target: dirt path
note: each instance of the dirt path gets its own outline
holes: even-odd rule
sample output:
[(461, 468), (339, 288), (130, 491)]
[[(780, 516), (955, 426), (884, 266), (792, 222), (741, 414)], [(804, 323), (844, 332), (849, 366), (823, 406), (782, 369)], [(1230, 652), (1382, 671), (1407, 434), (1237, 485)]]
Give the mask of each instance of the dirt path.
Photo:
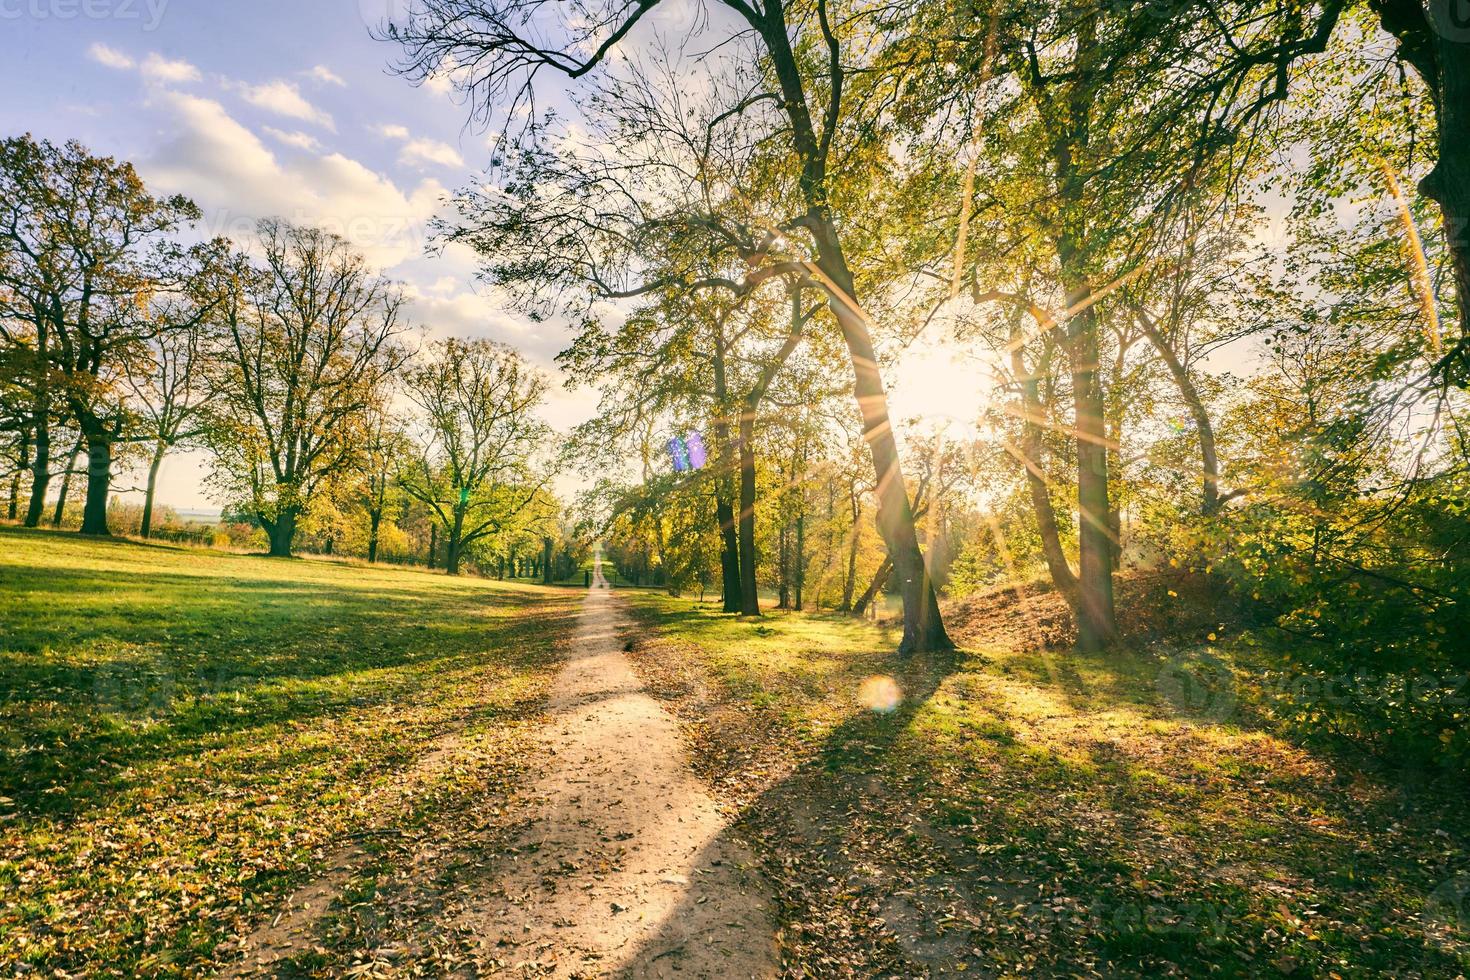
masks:
[(643, 688), (618, 640), (620, 614), (599, 566), (579, 619), (570, 657), (553, 690), (544, 737), (548, 762), (529, 794), (529, 820), (489, 895), (466, 916), (466, 923), (509, 969), (540, 976), (713, 977), (768, 977), (777, 973), (778, 960), (770, 917), (770, 897), (747, 851), (727, 834), (725, 821), (689, 768), (676, 722)]

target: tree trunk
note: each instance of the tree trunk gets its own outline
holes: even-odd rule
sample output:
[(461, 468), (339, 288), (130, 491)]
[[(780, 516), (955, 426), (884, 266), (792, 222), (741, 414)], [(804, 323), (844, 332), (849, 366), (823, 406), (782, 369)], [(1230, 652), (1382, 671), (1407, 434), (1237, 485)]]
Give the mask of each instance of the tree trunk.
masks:
[(1463, 3), (1456, 0), (1431, 0), (1426, 4), (1412, 0), (1371, 0), (1370, 6), (1378, 15), (1383, 28), (1399, 42), (1398, 54), (1415, 69), (1431, 95), (1437, 116), (1436, 165), (1419, 184), (1419, 192), (1440, 205), (1446, 245), (1449, 253), (1460, 322), (1460, 334), (1441, 361), (1448, 379), (1459, 387), (1470, 387), (1470, 22)]
[(273, 521), (260, 521), (267, 531), (269, 542), (268, 556), (277, 557), (291, 557), (299, 515), (298, 508), (288, 507), (279, 512)]
[(66, 468), (63, 474), (52, 519), (52, 525), (57, 528), (61, 527), (65, 514), (65, 509), (69, 494), (72, 476), (76, 468), (77, 459), (83, 445), (83, 440), (79, 437), (68, 457)]
[[(738, 614), (741, 609), (741, 567), (733, 497), (734, 493), (730, 478), (731, 465), (734, 452), (730, 442), (729, 423), (721, 418), (714, 426), (721, 471), (715, 480), (716, 513), (721, 539), (721, 560), (723, 613)], [(717, 358), (715, 374), (717, 399), (724, 399), (724, 381), (722, 361)]]
[(717, 490), (716, 513), (721, 539), (721, 564), (723, 611), (727, 613), (740, 613), (740, 569), (738, 540), (735, 526), (734, 507), (727, 494)]
[[(1099, 339), (1095, 314), (1090, 307), (1074, 317), (1069, 345), (1074, 399), (1078, 474), (1079, 556), (1078, 649), (1089, 652), (1099, 650), (1114, 642), (1117, 633), (1113, 589), (1113, 547), (1108, 520), (1110, 513), (1104, 402), (1099, 369)], [(1086, 289), (1069, 293), (1069, 305), (1088, 293)]]
[(1011, 368), (1021, 388), (1022, 412), (1021, 464), (1025, 472), (1029, 493), (1036, 518), (1045, 561), (1055, 587), (1064, 596), (1076, 617), (1078, 608), (1077, 581), (1062, 546), (1054, 509), (1042, 462), (1043, 446), (1041, 419), (1045, 414), (1040, 395), (1039, 375), (1026, 369), (1022, 352), (1017, 346), (1011, 353)]
[(894, 564), (886, 555), (869, 584), (852, 608), (852, 616), (861, 617), (865, 612), (881, 590), (885, 587), (892, 573)]
[(904, 604), (904, 630), (898, 652), (905, 654), (954, 649), (944, 628), (938, 602), (920, 550), (897, 445), (889, 417), (888, 401), (868, 324), (831, 215), (825, 149), (812, 124), (798, 59), (792, 48), (783, 6), (767, 4), (744, 14), (764, 41), (792, 130), (793, 146), (802, 161), (800, 189), (808, 212), (802, 217), (815, 242), (815, 271), (825, 282), (829, 306), (840, 328), (854, 372), (854, 396), (863, 421), (864, 439), (869, 445), (877, 483), (878, 527), (899, 574)]
[(88, 456), (87, 485), (81, 533), (89, 535), (105, 536), (109, 534), (107, 511), (111, 472), (112, 448), (110, 440), (104, 437), (89, 436), (87, 443)]
[(806, 564), (805, 547), (805, 512), (799, 511), (795, 520), (795, 550), (794, 581), (795, 595), (794, 607), (796, 611), (802, 611), (804, 607), (804, 592)]
[(448, 575), (455, 576), (460, 575), (461, 553), (461, 538), (463, 527), (464, 511), (456, 506), (453, 517), (453, 523), (450, 529), (447, 543), (445, 568)]
[(888, 412), (888, 402), (870, 332), (857, 306), (852, 277), (841, 254), (835, 231), (827, 222), (811, 222), (818, 244), (818, 259), (822, 270), (844, 296), (830, 295), (829, 305), (839, 324), (850, 355), (855, 378), (854, 392), (863, 421), (864, 438), (870, 449), (876, 477), (877, 525), (897, 570), (904, 608), (904, 629), (899, 651), (905, 654), (953, 649), (953, 644), (945, 630), (936, 595), (921, 553), (899, 453)]
[(553, 578), (552, 568), (553, 560), (554, 540), (549, 537), (543, 537), (542, 576), (542, 580), (543, 584), (552, 584)]
[(145, 539), (150, 538), (157, 479), (167, 447), (161, 440), (156, 444), (154, 454), (151, 460), (145, 494), (145, 499), (140, 528), (140, 536)]
[(379, 533), (382, 514), (382, 509), (369, 509), (370, 525), (367, 552), (367, 560), (369, 564), (376, 563), (379, 543)]
[(426, 567), (431, 570), (436, 567), (438, 542), (437, 541), (437, 536), (438, 523), (432, 514), (430, 517), (430, 536)]
[[(1110, 508), (1104, 396), (1100, 376), (1100, 329), (1096, 305), (1088, 305), (1068, 321), (1066, 343), (1072, 378), (1078, 481), (1079, 547), (1077, 645), (1081, 651), (1097, 651), (1116, 639), (1112, 569), (1113, 542), (1109, 530)], [(1060, 210), (1055, 236), (1055, 250), (1069, 310), (1092, 295), (1088, 272), (1089, 239), (1085, 193), (1089, 173), (1085, 164), (1090, 144), (1090, 119), (1094, 95), (1092, 82), (1099, 57), (1096, 35), (1099, 10), (1089, 7), (1077, 22), (1072, 74), (1063, 99), (1050, 102), (1062, 117), (1054, 121), (1055, 137), (1052, 148)]]
[(853, 605), (853, 598), (856, 585), (856, 571), (861, 529), (860, 523), (862, 511), (860, 500), (855, 486), (849, 488), (852, 518), (851, 532), (849, 540), (846, 570), (841, 601), (838, 607), (838, 612), (851, 612)]
[(12, 474), (9, 491), (8, 516), (9, 520), (16, 520), (19, 515), (19, 500), (22, 475), (30, 466), (31, 438), (31, 429), (28, 427), (21, 429), (20, 436), (19, 453), (16, 461), (17, 467)]
[(789, 526), (783, 514), (779, 535), (778, 562), (778, 608), (785, 610), (791, 608), (791, 592)]
[(42, 415), (42, 410), (38, 409), (38, 418), (35, 422), (33, 452), (31, 460), (32, 477), (30, 495), (23, 526), (34, 528), (39, 526), (44, 509), (46, 493), (49, 485), (50, 449), (49, 408)]
[(755, 543), (756, 476), (754, 446), (754, 421), (752, 412), (743, 412), (739, 424), (739, 500), (738, 531), (739, 545), (741, 614), (747, 616), (761, 616), (757, 586)]
[(1207, 517), (1219, 511), (1221, 498), (1216, 441), (1211, 419), (1202, 398), (1187, 369), (1171, 346), (1167, 343), (1151, 317), (1143, 309), (1135, 308), (1137, 322), (1164, 362), (1195, 423), (1200, 445), (1202, 468), (1202, 513)]

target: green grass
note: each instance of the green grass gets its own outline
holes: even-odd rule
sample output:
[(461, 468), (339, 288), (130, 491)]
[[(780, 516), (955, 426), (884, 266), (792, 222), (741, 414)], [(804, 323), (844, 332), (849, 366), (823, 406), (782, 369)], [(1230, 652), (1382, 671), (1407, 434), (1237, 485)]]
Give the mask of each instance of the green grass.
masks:
[[(1470, 831), (1463, 785), (1420, 774), (1371, 775), (1357, 761), (1306, 748), (1263, 725), (1244, 686), (1235, 702), (1173, 697), (1171, 661), (1147, 651), (1017, 653), (1002, 646), (904, 663), (892, 655), (896, 637), (889, 631), (834, 617), (771, 614), (758, 622), (736, 620), (685, 600), (641, 594), (629, 598), (650, 638), (639, 645), (639, 666), (688, 724), (699, 769), (733, 806), (778, 890), (787, 967), (803, 974), (920, 975), (972, 970), (988, 975), (1146, 975), (1457, 976), (1470, 969)], [(872, 710), (873, 676), (892, 678), (904, 696), (891, 713)]]
[[(284, 893), (319, 870), (328, 853), (356, 833), (425, 824), (477, 797), (504, 791), (514, 776), (575, 611), (576, 592), (331, 562), (280, 560), (0, 528), (0, 973), (19, 963), (86, 975), (196, 975), (228, 955), (219, 945), (270, 918)], [(454, 764), (425, 764), (446, 754)]]

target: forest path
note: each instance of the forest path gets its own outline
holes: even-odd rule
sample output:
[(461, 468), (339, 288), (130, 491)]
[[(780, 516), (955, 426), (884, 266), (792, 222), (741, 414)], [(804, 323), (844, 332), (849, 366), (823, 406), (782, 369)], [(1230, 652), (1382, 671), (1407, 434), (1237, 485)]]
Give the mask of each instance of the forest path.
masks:
[(748, 851), (728, 834), (726, 821), (690, 769), (676, 721), (645, 691), (618, 639), (622, 618), (599, 561), (579, 618), (569, 658), (555, 682), (542, 735), (546, 763), (527, 794), (526, 822), (490, 891), (475, 903), (465, 922), (505, 965), (544, 976), (707, 977), (768, 977), (777, 974), (779, 961), (770, 918), (771, 897)]

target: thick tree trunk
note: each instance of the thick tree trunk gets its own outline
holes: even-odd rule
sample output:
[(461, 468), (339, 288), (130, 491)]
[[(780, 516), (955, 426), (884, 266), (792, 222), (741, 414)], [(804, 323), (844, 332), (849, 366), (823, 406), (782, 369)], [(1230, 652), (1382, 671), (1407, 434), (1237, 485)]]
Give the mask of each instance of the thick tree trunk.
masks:
[(369, 564), (376, 563), (379, 544), (379, 535), (382, 513), (381, 509), (369, 509), (369, 516), (370, 523), (367, 550), (367, 560)]
[(855, 378), (854, 392), (863, 421), (864, 438), (870, 449), (876, 477), (877, 523), (898, 575), (904, 608), (904, 626), (899, 651), (904, 654), (954, 649), (943, 623), (936, 595), (920, 550), (913, 515), (888, 410), (888, 403), (869, 329), (857, 305), (851, 274), (846, 266), (834, 231), (825, 223), (814, 222), (822, 270), (842, 295), (832, 295), (828, 303), (838, 322), (849, 351)]
[(107, 507), (109, 494), (112, 457), (112, 446), (109, 439), (89, 436), (87, 445), (88, 457), (87, 484), (81, 533), (102, 536), (108, 535)]
[(151, 459), (145, 493), (145, 498), (140, 527), (140, 536), (146, 540), (151, 536), (152, 519), (157, 481), (158, 475), (167, 447), (160, 441), (155, 447), (154, 455)]
[(738, 521), (741, 614), (747, 616), (761, 616), (757, 586), (755, 544), (756, 470), (754, 448), (754, 421), (751, 413), (743, 412), (739, 424), (739, 510)]
[(721, 539), (721, 564), (723, 612), (736, 614), (740, 613), (740, 567), (738, 538), (735, 526), (734, 506), (726, 493), (717, 489), (716, 513)]
[(461, 553), (461, 537), (463, 529), (464, 512), (458, 506), (454, 512), (452, 525), (449, 530), (446, 552), (445, 570), (448, 575), (455, 576), (460, 575)]
[(812, 124), (798, 58), (791, 47), (784, 7), (770, 3), (745, 15), (764, 41), (792, 129), (793, 146), (802, 162), (800, 188), (808, 212), (802, 217), (815, 243), (815, 272), (819, 272), (848, 351), (854, 374), (854, 396), (863, 420), (863, 432), (870, 449), (877, 482), (878, 526), (899, 573), (904, 605), (904, 627), (899, 652), (905, 654), (954, 649), (945, 630), (935, 594), (919, 546), (895, 436), (889, 418), (888, 403), (870, 330), (831, 215), (825, 149)]
[[(1082, 652), (1099, 650), (1117, 639), (1113, 590), (1113, 542), (1109, 530), (1110, 507), (1104, 394), (1100, 374), (1100, 326), (1095, 305), (1087, 305), (1068, 321), (1066, 344), (1072, 379), (1078, 482), (1079, 544), (1077, 646)], [(1088, 7), (1077, 22), (1072, 74), (1062, 100), (1053, 100), (1055, 135), (1052, 149), (1060, 211), (1055, 232), (1055, 250), (1069, 310), (1092, 296), (1087, 263), (1090, 248), (1086, 191), (1091, 114), (1094, 91), (1091, 84), (1099, 57), (1096, 35), (1099, 10)]]
[(1459, 387), (1470, 387), (1470, 17), (1462, 0), (1371, 0), (1370, 6), (1379, 15), (1382, 27), (1399, 41), (1399, 53), (1419, 74), (1434, 101), (1437, 120), (1436, 165), (1420, 183), (1419, 191), (1440, 206), (1454, 281), (1460, 322), (1460, 333), (1442, 359), (1447, 378)]
[(273, 521), (260, 521), (268, 533), (269, 545), (268, 554), (273, 557), (291, 557), (299, 515), (298, 508), (290, 507), (280, 511)]
[[(1108, 521), (1110, 513), (1104, 400), (1099, 371), (1099, 340), (1096, 318), (1091, 308), (1078, 314), (1072, 321), (1069, 343), (1075, 411), (1079, 519), (1078, 628), (1077, 648), (1089, 652), (1099, 650), (1115, 641), (1117, 632), (1113, 588), (1113, 543)], [(1085, 290), (1069, 295), (1069, 304), (1088, 294)]]
[(438, 523), (431, 514), (430, 521), (430, 538), (428, 548), (426, 567), (431, 570), (436, 567), (438, 542)]
[(31, 458), (32, 477), (30, 495), (23, 525), (30, 528), (38, 527), (44, 512), (45, 500), (50, 478), (50, 437), (49, 420), (44, 415), (35, 420), (33, 454)]

